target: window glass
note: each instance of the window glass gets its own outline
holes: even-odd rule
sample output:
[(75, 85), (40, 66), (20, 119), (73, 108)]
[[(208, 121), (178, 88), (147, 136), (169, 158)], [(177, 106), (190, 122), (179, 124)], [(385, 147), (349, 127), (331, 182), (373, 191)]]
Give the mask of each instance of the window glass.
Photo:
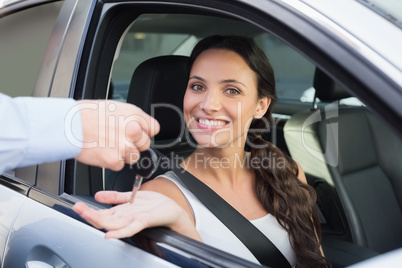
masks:
[[(193, 47), (201, 38), (193, 34), (200, 30), (196, 28), (191, 32), (186, 33), (164, 32), (139, 32), (138, 28), (142, 27), (146, 20), (152, 20), (154, 15), (160, 17), (160, 15), (147, 14), (140, 16), (132, 26), (124, 37), (119, 55), (115, 62), (112, 75), (113, 91), (112, 99), (125, 101), (131, 77), (135, 69), (140, 63), (149, 58), (162, 55), (176, 54), (177, 55), (189, 55)], [(314, 90), (312, 87), (315, 65), (310, 62), (293, 49), (278, 39), (267, 33), (257, 34), (253, 37), (257, 43), (266, 53), (274, 68), (276, 77), (278, 101), (287, 101), (286, 100), (306, 102), (312, 102), (314, 97)]]
[(184, 53), (174, 53), (178, 46), (186, 40), (191, 35), (187, 34), (166, 33), (139, 32), (136, 27), (137, 23), (141, 23), (142, 20), (150, 19), (151, 15), (143, 15), (136, 21), (123, 38), (121, 48), (117, 60), (115, 61), (112, 73), (113, 93), (112, 98), (117, 100), (126, 101), (128, 90), (132, 75), (138, 65), (147, 59), (162, 55), (177, 54), (187, 55)]
[[(315, 90), (313, 84), (316, 66), (292, 48), (277, 38), (264, 32), (254, 38), (258, 45), (263, 49), (270, 61), (274, 69), (275, 73), (277, 92), (277, 97), (279, 102), (284, 101), (292, 101), (308, 103), (312, 103), (315, 96)], [(356, 106), (361, 106), (364, 104), (355, 97), (351, 97), (346, 99), (341, 100), (341, 104)], [(321, 101), (316, 98), (317, 103)]]
[(385, 18), (401, 28), (402, 28), (402, 2), (399, 0), (357, 0), (362, 3)]
[(314, 95), (309, 93), (312, 87), (315, 68), (315, 65), (310, 62), (296, 51), (277, 38), (266, 33), (264, 33), (255, 37), (255, 40), (259, 46), (263, 49), (270, 61), (274, 69), (276, 78), (277, 96), (279, 101), (284, 100), (289, 100), (307, 102), (312, 102)]
[(0, 19), (0, 31), (1, 35), (0, 44), (0, 80), (2, 84), (0, 91), (13, 97), (18, 96), (27, 96), (31, 95), (45, 50), (63, 2), (55, 2), (30, 8), (23, 11), (8, 15)]

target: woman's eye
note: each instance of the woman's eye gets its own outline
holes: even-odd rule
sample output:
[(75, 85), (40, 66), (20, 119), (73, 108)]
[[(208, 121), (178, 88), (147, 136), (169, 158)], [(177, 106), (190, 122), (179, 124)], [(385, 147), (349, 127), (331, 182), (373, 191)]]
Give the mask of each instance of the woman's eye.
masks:
[(230, 95), (237, 95), (242, 93), (238, 90), (234, 88), (230, 88), (226, 90), (226, 94), (227, 93)]
[(200, 91), (204, 89), (201, 85), (197, 84), (195, 84), (190, 87), (195, 91)]

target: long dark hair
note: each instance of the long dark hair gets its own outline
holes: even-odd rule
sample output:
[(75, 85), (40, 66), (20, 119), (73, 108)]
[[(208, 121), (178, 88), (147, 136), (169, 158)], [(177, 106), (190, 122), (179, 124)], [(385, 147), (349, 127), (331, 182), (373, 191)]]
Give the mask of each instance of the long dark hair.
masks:
[(252, 39), (238, 36), (211, 36), (200, 41), (193, 50), (189, 60), (188, 69), (189, 74), (194, 62), (201, 53), (210, 49), (220, 49), (233, 51), (242, 57), (256, 75), (259, 98), (266, 97), (271, 98), (271, 105), (262, 119), (253, 119), (247, 137), (247, 142), (250, 148), (250, 159), (269, 160), (269, 168), (263, 168), (267, 165), (252, 166), (256, 176), (255, 186), (257, 195), (264, 208), (270, 213), (275, 216), (280, 225), (288, 232), (297, 260), (297, 267), (322, 267), (329, 266), (319, 249), (321, 240), (320, 231), (320, 224), (314, 207), (316, 200), (316, 194), (312, 187), (299, 181), (298, 176), (298, 166), (296, 162), (271, 143), (262, 138), (262, 133), (272, 121), (271, 117), (276, 95), (274, 72), (272, 67), (264, 52), (258, 47)]

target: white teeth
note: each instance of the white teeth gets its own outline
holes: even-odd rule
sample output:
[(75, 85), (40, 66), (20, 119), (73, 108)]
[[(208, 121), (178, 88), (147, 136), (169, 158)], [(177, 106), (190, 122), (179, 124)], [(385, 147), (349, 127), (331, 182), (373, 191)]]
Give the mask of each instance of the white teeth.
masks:
[(211, 120), (200, 118), (199, 121), (199, 123), (207, 126), (222, 126), (226, 124), (226, 122), (219, 120)]

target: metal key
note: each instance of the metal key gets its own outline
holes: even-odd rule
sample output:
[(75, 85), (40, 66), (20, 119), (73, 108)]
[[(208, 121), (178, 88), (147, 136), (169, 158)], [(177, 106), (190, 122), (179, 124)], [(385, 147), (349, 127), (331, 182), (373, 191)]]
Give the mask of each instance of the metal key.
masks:
[(130, 200), (130, 204), (134, 203), (135, 196), (138, 190), (139, 189), (144, 178), (146, 179), (150, 178), (157, 168), (156, 164), (158, 159), (157, 155), (151, 148), (146, 151), (141, 151), (139, 160), (135, 164), (130, 167), (136, 174), (135, 177), (131, 196)]

